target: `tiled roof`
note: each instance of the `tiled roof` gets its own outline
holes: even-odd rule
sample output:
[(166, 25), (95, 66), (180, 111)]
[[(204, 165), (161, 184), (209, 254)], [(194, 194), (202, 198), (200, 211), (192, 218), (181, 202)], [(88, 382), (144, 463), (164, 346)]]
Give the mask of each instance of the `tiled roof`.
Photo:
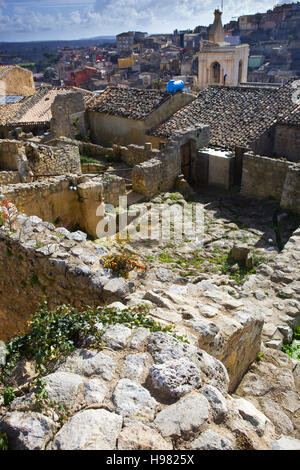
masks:
[(144, 120), (156, 109), (171, 97), (168, 93), (156, 90), (143, 90), (134, 88), (110, 87), (105, 90), (105, 92), (90, 102), (88, 106), (88, 110), (107, 114), (124, 117), (129, 119)]
[[(17, 105), (0, 105), (0, 124), (4, 125), (7, 124), (18, 124), (23, 125), (27, 123), (48, 123), (52, 117), (51, 110), (51, 106), (57, 94), (69, 92), (79, 89), (74, 88), (46, 87), (41, 87), (35, 94), (29, 97), (25, 98), (22, 102)], [(80, 89), (83, 94), (85, 103), (86, 102), (87, 104), (93, 95), (92, 93)]]
[(279, 122), (281, 124), (283, 124), (293, 126), (300, 126), (300, 106), (297, 107), (297, 108), (284, 119)]
[(211, 128), (211, 136), (210, 145), (218, 147), (231, 149), (237, 146), (247, 147), (273, 125), (277, 121), (285, 119), (298, 106), (292, 103), (292, 94), (294, 90), (289, 83), (278, 89), (274, 89), (247, 87), (209, 87), (202, 90), (194, 101), (174, 114), (168, 119), (149, 132), (149, 134), (160, 137), (170, 137), (175, 131), (199, 124), (208, 124)]

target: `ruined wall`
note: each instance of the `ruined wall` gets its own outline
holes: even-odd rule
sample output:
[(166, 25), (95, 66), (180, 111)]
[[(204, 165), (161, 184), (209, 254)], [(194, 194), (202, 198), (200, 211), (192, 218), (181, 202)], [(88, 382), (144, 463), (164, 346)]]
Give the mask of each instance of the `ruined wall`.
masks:
[(277, 125), (275, 131), (274, 148), (273, 150), (275, 155), (278, 156), (287, 158), (291, 162), (300, 162), (300, 128), (296, 126)]
[(295, 165), (291, 165), (288, 169), (283, 189), (281, 201), (281, 208), (288, 209), (296, 213), (300, 213), (300, 167)]
[(86, 241), (86, 234), (79, 232), (70, 233), (67, 229), (57, 229), (51, 224), (36, 217), (21, 216), (16, 223), (14, 235), (10, 235), (8, 230), (0, 227), (0, 340), (6, 340), (23, 328), (31, 314), (35, 312), (43, 297), (46, 296), (50, 307), (61, 304), (69, 303), (74, 306), (99, 305), (106, 301), (118, 300), (130, 291), (128, 285), (124, 279), (113, 279), (109, 273), (103, 269), (99, 262), (101, 256), (107, 252), (104, 248)]
[(96, 230), (100, 217), (95, 214), (101, 201), (116, 207), (119, 203), (119, 196), (126, 194), (126, 184), (124, 180), (117, 176), (113, 175), (95, 178), (88, 180), (84, 177), (76, 175), (69, 175), (50, 178), (46, 180), (0, 187), (0, 194), (9, 201), (14, 203), (24, 212), (29, 215), (37, 216), (52, 223), (58, 223), (70, 229), (77, 225), (79, 226), (91, 236), (96, 237)]
[(18, 95), (29, 96), (34, 94), (36, 90), (35, 89), (34, 81), (32, 72), (26, 69), (20, 67), (16, 67), (10, 71), (2, 77), (1, 82), (1, 89), (4, 89), (6, 95)]
[(57, 146), (74, 145), (78, 147), (81, 155), (83, 155), (97, 159), (97, 157), (101, 159), (106, 156), (111, 156), (126, 163), (130, 166), (133, 166), (156, 157), (159, 153), (159, 150), (152, 148), (151, 142), (147, 142), (143, 145), (129, 144), (128, 146), (124, 146), (113, 144), (112, 147), (106, 147), (88, 142), (83, 142), (66, 138), (59, 138), (49, 141), (49, 144)]
[(66, 173), (81, 173), (81, 169), (80, 156), (78, 148), (72, 145), (64, 145), (63, 148), (57, 148), (33, 144), (25, 144), (25, 150), (29, 165), (31, 170), (35, 176), (50, 175), (60, 175)]
[(279, 201), (281, 200), (283, 188), (290, 163), (283, 161), (266, 157), (254, 155), (255, 154), (249, 152), (244, 154), (243, 159), (243, 169), (241, 190), (241, 194), (245, 196), (249, 196), (257, 198), (263, 198), (272, 197)]
[(0, 171), (0, 185), (14, 184), (19, 183), (21, 182), (19, 173), (16, 171)]
[(262, 198), (272, 197), (279, 201), (282, 208), (290, 210), (296, 213), (300, 213), (300, 165), (291, 163), (286, 161), (273, 159), (252, 154), (253, 153), (245, 153), (243, 157), (243, 166), (241, 195), (254, 197), (259, 199)]
[(74, 138), (78, 134), (85, 137), (87, 133), (85, 115), (85, 105), (82, 92), (67, 92), (58, 94), (57, 95), (51, 107), (52, 118), (50, 124), (51, 135), (53, 138), (63, 136)]
[(173, 188), (177, 177), (181, 174), (181, 163), (182, 159), (181, 152), (181, 147), (186, 143), (191, 142), (191, 167), (192, 169), (197, 156), (196, 150), (207, 146), (209, 142), (210, 130), (209, 126), (198, 125), (192, 128), (187, 128), (183, 131), (177, 132), (166, 142), (163, 149), (159, 152), (155, 158), (135, 166), (132, 173), (133, 183), (133, 190), (144, 195), (149, 198), (157, 194), (162, 191), (168, 191)]
[(0, 141), (0, 170), (18, 171), (23, 182), (32, 178), (33, 175), (37, 176), (48, 175), (58, 175), (68, 173), (81, 173), (80, 156), (78, 148), (73, 145), (65, 145), (62, 147), (52, 147), (44, 145), (39, 145), (32, 143), (28, 143), (16, 140), (11, 140), (5, 139)]
[(168, 142), (166, 145), (165, 151), (160, 153), (158, 157), (142, 163), (140, 165), (136, 165), (133, 169), (132, 177), (133, 185), (133, 190), (144, 195), (149, 198), (150, 198), (162, 191), (167, 191), (172, 189), (175, 183), (176, 178), (181, 172), (181, 157), (180, 150), (175, 142)]

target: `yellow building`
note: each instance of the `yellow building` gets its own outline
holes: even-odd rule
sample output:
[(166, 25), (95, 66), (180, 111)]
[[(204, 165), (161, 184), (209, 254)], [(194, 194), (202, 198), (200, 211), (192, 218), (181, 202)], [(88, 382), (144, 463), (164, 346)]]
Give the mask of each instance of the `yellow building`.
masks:
[(129, 57), (123, 58), (119, 58), (118, 61), (118, 67), (121, 68), (127, 68), (135, 65), (135, 61), (138, 57), (138, 55), (137, 54), (133, 54)]

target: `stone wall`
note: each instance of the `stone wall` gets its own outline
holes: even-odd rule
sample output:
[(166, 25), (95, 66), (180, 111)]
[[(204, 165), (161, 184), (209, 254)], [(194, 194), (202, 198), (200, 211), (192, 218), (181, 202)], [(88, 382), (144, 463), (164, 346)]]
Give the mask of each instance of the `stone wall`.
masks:
[(243, 167), (241, 193), (243, 195), (258, 198), (258, 199), (271, 197), (279, 201), (282, 208), (290, 210), (296, 213), (300, 213), (300, 164), (293, 165), (287, 161), (273, 159), (252, 154), (253, 153), (245, 153), (243, 157)]
[(257, 156), (250, 152), (243, 155), (243, 169), (241, 190), (241, 194), (245, 196), (249, 196), (257, 198), (265, 198), (272, 197), (280, 202), (288, 168), (291, 163), (262, 156)]
[(58, 175), (68, 173), (81, 173), (80, 156), (77, 146), (65, 144), (63, 147), (53, 147), (31, 143), (21, 142), (23, 141), (5, 139), (0, 141), (0, 170), (13, 171), (18, 171), (20, 175), (21, 181), (29, 181), (35, 176)]
[(14, 184), (19, 183), (21, 182), (19, 173), (16, 171), (0, 171), (0, 185)]
[(86, 241), (86, 234), (78, 231), (71, 233), (64, 228), (58, 229), (53, 225), (38, 218), (21, 215), (17, 221), (14, 234), (10, 235), (8, 230), (0, 227), (0, 340), (6, 340), (19, 331), (23, 329), (30, 316), (37, 308), (43, 297), (46, 296), (50, 307), (61, 304), (68, 303), (75, 306), (98, 305), (106, 301), (120, 300), (123, 296), (129, 293), (129, 284), (122, 278), (112, 278), (111, 274), (103, 269), (99, 262), (102, 255), (108, 253), (105, 248)]
[(28, 215), (37, 216), (52, 223), (60, 223), (69, 228), (79, 226), (94, 238), (96, 234), (97, 225), (101, 219), (97, 214), (97, 209), (101, 202), (103, 201), (116, 207), (119, 203), (119, 196), (126, 195), (126, 184), (124, 180), (118, 176), (112, 175), (105, 177), (99, 177), (89, 180), (87, 177), (75, 175), (64, 175), (30, 183), (17, 184), (6, 186), (0, 186), (0, 195), (11, 202), (15, 203), (18, 207)]
[(38, 145), (32, 143), (28, 144), (25, 144), (25, 149), (30, 168), (32, 172), (35, 176), (51, 175), (59, 175), (67, 173), (81, 173), (80, 155), (78, 148), (72, 145), (65, 145), (61, 148), (57, 148), (43, 145)]
[(82, 92), (78, 91), (79, 92), (69, 92), (57, 94), (57, 95), (51, 107), (52, 118), (50, 124), (51, 135), (53, 138), (63, 136), (74, 138), (78, 134), (85, 137), (87, 133), (85, 111), (85, 105)]
[(147, 142), (143, 145), (130, 144), (127, 146), (122, 146), (117, 144), (113, 144), (112, 147), (106, 147), (88, 142), (82, 142), (77, 140), (65, 138), (60, 138), (49, 141), (49, 144), (57, 146), (63, 146), (68, 144), (78, 146), (80, 154), (97, 160), (98, 158), (102, 159), (104, 157), (109, 156), (122, 161), (130, 166), (133, 166), (156, 157), (159, 153), (159, 150), (152, 148), (151, 142)]
[(149, 198), (163, 191), (168, 191), (173, 188), (177, 177), (181, 174), (181, 161), (182, 163), (181, 147), (187, 143), (191, 142), (191, 170), (197, 157), (196, 150), (207, 146), (209, 142), (210, 126), (199, 125), (192, 128), (187, 128), (183, 131), (174, 133), (171, 139), (167, 141), (161, 151), (157, 153), (156, 157), (152, 159), (135, 166), (132, 173), (133, 183), (133, 190), (144, 195)]
[(135, 166), (132, 173), (133, 190), (144, 195), (149, 199), (160, 192), (171, 190), (175, 183), (177, 177), (181, 172), (181, 157), (180, 150), (174, 141), (169, 141), (166, 145), (165, 150), (159, 154), (157, 158), (152, 159)]
[(297, 165), (291, 165), (288, 169), (283, 189), (281, 201), (281, 208), (288, 209), (296, 213), (300, 213), (300, 167)]
[(275, 130), (274, 149), (274, 155), (284, 157), (293, 162), (300, 162), (300, 128), (297, 126), (277, 125)]

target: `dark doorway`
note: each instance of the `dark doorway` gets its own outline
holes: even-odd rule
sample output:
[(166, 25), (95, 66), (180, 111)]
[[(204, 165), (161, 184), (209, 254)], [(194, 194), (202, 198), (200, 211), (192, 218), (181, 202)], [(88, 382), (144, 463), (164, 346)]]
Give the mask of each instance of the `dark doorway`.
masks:
[(221, 68), (219, 63), (218, 62), (214, 62), (211, 67), (211, 76), (212, 80), (211, 80), (213, 84), (220, 84), (221, 74)]
[(191, 143), (189, 142), (181, 146), (181, 169), (182, 173), (187, 181), (190, 181), (191, 177)]

